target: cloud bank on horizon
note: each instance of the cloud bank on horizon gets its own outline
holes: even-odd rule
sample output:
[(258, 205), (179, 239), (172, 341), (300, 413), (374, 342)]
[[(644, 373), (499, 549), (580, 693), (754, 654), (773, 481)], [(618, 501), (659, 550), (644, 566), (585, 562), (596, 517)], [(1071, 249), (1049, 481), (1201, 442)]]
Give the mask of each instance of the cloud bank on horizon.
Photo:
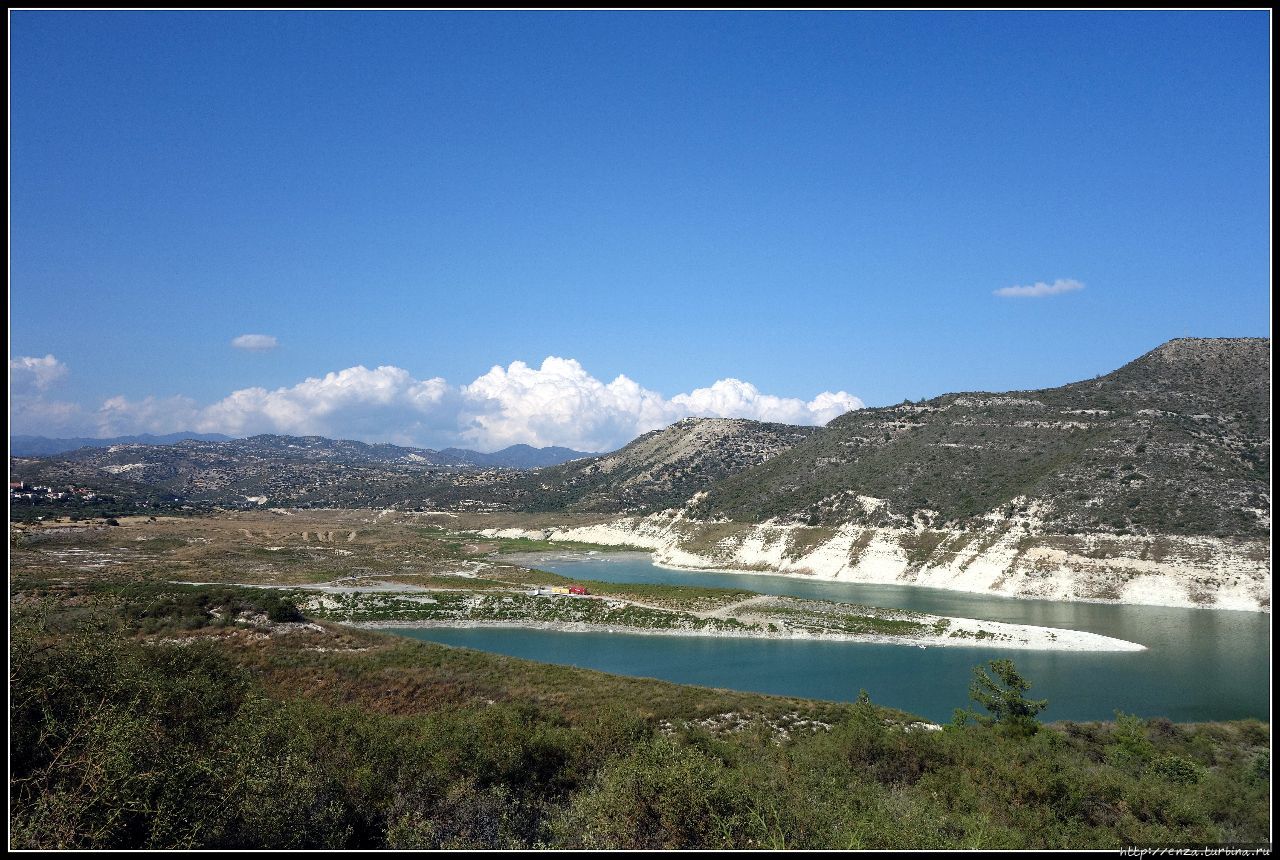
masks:
[(1021, 286), (1017, 285), (1002, 288), (992, 291), (995, 296), (1010, 298), (1036, 298), (1081, 290), (1086, 286), (1082, 282), (1072, 279), (1057, 279), (1051, 284), (1043, 282), (1037, 282), (1031, 285)]
[(68, 372), (51, 354), (43, 359), (24, 357), (11, 360), (11, 426), (15, 431), (44, 435), (108, 436), (188, 430), (239, 436), (265, 433), (324, 436), (437, 447), (456, 445), (491, 451), (519, 442), (535, 446), (559, 445), (585, 451), (613, 450), (641, 434), (689, 416), (737, 418), (806, 425), (822, 424), (865, 403), (844, 391), (822, 392), (809, 401), (761, 393), (752, 383), (730, 378), (668, 398), (622, 375), (607, 384), (588, 373), (577, 360), (549, 356), (536, 368), (521, 361), (493, 368), (469, 384), (454, 386), (442, 378), (417, 379), (404, 368), (387, 365), (372, 368), (355, 366), (273, 390), (257, 387), (240, 389), (206, 406), (186, 397), (107, 398), (96, 410), (47, 398), (46, 390)]

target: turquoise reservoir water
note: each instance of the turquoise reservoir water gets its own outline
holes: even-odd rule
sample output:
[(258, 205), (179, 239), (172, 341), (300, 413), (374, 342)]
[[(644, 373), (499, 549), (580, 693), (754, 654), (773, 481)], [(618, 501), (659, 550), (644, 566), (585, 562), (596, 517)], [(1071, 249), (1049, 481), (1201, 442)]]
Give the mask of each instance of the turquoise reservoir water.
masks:
[(396, 630), (406, 636), (542, 661), (708, 686), (851, 702), (865, 688), (875, 702), (946, 722), (955, 707), (966, 706), (972, 667), (991, 659), (1010, 657), (1033, 685), (1030, 696), (1049, 699), (1045, 720), (1097, 720), (1113, 718), (1115, 710), (1185, 722), (1253, 717), (1269, 721), (1270, 614), (1016, 599), (916, 587), (860, 585), (756, 574), (672, 571), (654, 566), (646, 553), (621, 554), (534, 556), (515, 561), (580, 579), (740, 588), (759, 592), (908, 609), (939, 614), (1090, 631), (1144, 644), (1147, 651), (1127, 653), (1013, 651), (980, 647), (946, 648), (833, 642), (678, 637), (487, 628)]

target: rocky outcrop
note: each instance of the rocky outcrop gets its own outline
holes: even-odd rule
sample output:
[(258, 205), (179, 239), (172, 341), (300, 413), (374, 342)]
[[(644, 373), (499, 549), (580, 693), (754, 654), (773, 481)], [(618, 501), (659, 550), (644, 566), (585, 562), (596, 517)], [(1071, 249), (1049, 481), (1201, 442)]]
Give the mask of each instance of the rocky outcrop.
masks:
[(643, 517), (622, 518), (603, 524), (571, 528), (487, 530), (489, 535), (639, 546), (652, 550), (657, 563), (678, 568), (775, 572), (845, 582), (923, 586), (1012, 597), (1095, 601), (1269, 612), (1270, 604), (1270, 551), (1267, 542), (1213, 537), (1072, 535), (1034, 534), (1022, 522), (994, 519), (983, 529), (966, 531), (920, 528), (871, 527), (848, 524), (825, 529), (770, 522), (758, 525), (690, 520), (680, 511), (668, 511)]

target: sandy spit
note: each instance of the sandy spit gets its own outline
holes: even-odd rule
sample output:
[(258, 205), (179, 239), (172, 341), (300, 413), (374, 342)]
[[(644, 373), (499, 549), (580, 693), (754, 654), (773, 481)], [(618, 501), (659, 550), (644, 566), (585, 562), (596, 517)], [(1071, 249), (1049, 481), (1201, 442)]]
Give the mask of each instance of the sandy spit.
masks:
[(538, 629), (572, 633), (592, 632), (695, 637), (781, 639), (899, 645), (917, 647), (960, 647), (990, 649), (1082, 651), (1141, 651), (1147, 648), (1139, 644), (1085, 632), (952, 618), (952, 629), (985, 630), (1011, 634), (1020, 638), (1009, 640), (979, 640), (942, 637), (920, 638), (873, 634), (812, 633), (798, 630), (777, 632), (639, 628), (616, 625), (596, 625), (582, 622), (434, 620), (426, 621), (377, 621), (353, 622), (349, 626), (369, 629), (466, 628), (497, 628)]

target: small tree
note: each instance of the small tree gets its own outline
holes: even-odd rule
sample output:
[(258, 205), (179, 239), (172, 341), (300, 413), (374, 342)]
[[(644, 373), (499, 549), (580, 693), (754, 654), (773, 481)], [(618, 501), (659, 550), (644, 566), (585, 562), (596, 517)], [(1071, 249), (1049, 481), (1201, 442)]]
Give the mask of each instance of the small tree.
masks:
[(1156, 750), (1147, 733), (1146, 721), (1135, 715), (1128, 715), (1116, 710), (1116, 719), (1112, 733), (1112, 742), (1105, 747), (1106, 760), (1114, 766), (1139, 771), (1155, 757)]
[(981, 666), (973, 668), (974, 678), (970, 686), (970, 698), (985, 708), (992, 715), (988, 717), (974, 715), (978, 722), (987, 726), (999, 724), (1017, 733), (1035, 734), (1039, 727), (1036, 717), (1048, 704), (1047, 700), (1029, 700), (1024, 695), (1031, 686), (1017, 671), (1012, 661), (1007, 659), (990, 660), (987, 664), (994, 678)]

